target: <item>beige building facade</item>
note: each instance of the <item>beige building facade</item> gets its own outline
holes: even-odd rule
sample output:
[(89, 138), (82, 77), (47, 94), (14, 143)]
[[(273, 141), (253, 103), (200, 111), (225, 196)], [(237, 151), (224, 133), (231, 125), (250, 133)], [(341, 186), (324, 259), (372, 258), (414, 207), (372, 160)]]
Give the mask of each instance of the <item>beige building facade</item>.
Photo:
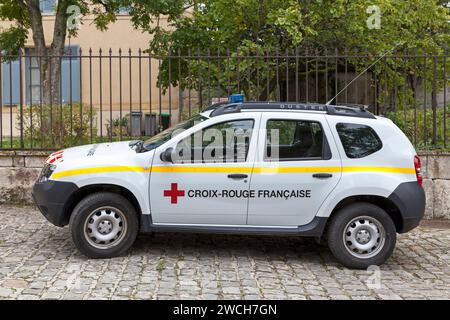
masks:
[[(149, 34), (133, 28), (130, 17), (125, 10), (122, 10), (116, 21), (108, 26), (108, 30), (103, 32), (96, 28), (93, 16), (83, 17), (78, 27), (77, 36), (66, 38), (66, 55), (61, 59), (62, 67), (61, 81), (62, 85), (61, 106), (64, 107), (71, 104), (81, 103), (84, 109), (92, 107), (96, 112), (97, 127), (105, 135), (112, 115), (112, 120), (127, 116), (131, 112), (141, 112), (142, 122), (146, 113), (160, 114), (170, 114), (172, 123), (177, 123), (179, 106), (184, 97), (175, 86), (163, 92), (158, 86), (157, 79), (160, 61), (143, 52), (148, 47), (150, 38)], [(1, 135), (4, 137), (18, 134), (17, 116), (21, 105), (38, 104), (40, 99), (39, 59), (34, 52), (31, 31), (21, 61), (6, 62), (2, 60), (1, 115)], [(41, 0), (41, 6), (46, 42), (51, 45), (55, 18), (53, 9), (55, 0)], [(0, 21), (0, 28), (7, 28), (11, 22)], [(159, 22), (163, 26), (167, 23), (163, 17)]]

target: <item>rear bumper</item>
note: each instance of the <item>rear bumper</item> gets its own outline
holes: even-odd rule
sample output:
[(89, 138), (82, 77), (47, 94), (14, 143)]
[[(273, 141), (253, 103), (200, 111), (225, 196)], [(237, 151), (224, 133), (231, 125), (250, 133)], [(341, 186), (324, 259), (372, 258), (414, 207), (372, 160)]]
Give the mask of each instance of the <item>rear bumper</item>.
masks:
[(32, 194), (34, 202), (47, 220), (56, 226), (60, 226), (61, 227), (69, 223), (70, 213), (65, 210), (69, 199), (78, 188), (74, 183), (49, 180), (45, 182), (36, 182), (33, 188)]
[(404, 233), (413, 229), (418, 226), (424, 215), (426, 201), (425, 197), (425, 193), (423, 189), (416, 181), (413, 181), (400, 184), (389, 197), (389, 198), (399, 209), (402, 216), (402, 226), (398, 233)]

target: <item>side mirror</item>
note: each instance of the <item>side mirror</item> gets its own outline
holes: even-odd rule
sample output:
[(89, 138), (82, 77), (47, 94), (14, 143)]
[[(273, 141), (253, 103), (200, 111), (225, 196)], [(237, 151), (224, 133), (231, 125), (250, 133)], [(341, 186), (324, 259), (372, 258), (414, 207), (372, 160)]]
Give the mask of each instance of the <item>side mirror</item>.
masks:
[(173, 148), (168, 148), (160, 154), (160, 159), (165, 162), (169, 162), (173, 163), (172, 155), (173, 151)]

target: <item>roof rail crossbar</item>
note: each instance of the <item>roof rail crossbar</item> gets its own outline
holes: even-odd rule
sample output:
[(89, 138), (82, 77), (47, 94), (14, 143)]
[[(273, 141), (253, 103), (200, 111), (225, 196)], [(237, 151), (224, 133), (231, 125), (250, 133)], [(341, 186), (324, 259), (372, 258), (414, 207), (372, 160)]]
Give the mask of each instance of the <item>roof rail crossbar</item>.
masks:
[(374, 115), (368, 111), (360, 106), (356, 107), (357, 106), (345, 105), (328, 105), (328, 109), (327, 114), (331, 115), (342, 116), (358, 117), (363, 118), (376, 119)]
[(246, 102), (242, 103), (223, 103), (212, 105), (204, 110), (213, 110), (210, 115), (212, 117), (224, 114), (235, 113), (241, 112), (243, 110), (270, 110), (303, 111), (308, 111), (325, 112), (330, 115), (341, 116), (345, 116), (365, 118), (375, 119), (375, 116), (360, 106), (346, 105), (329, 105), (314, 103), (279, 102)]
[(233, 113), (237, 113), (241, 111), (242, 105), (241, 103), (233, 103), (231, 104), (226, 104), (217, 106), (212, 112), (211, 111), (210, 117), (212, 117), (225, 114)]
[(210, 105), (204, 109), (203, 108), (202, 112), (207, 111), (214, 110), (221, 106), (229, 104), (231, 104), (227, 101), (221, 101), (223, 102), (218, 102)]

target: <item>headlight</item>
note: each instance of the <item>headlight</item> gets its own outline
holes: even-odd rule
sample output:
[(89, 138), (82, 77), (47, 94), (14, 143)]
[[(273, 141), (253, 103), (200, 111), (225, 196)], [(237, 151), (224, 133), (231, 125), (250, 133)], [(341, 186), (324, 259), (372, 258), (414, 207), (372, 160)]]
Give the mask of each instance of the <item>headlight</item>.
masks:
[(39, 176), (38, 181), (39, 182), (44, 182), (48, 180), (56, 168), (56, 165), (46, 163), (43, 168)]

